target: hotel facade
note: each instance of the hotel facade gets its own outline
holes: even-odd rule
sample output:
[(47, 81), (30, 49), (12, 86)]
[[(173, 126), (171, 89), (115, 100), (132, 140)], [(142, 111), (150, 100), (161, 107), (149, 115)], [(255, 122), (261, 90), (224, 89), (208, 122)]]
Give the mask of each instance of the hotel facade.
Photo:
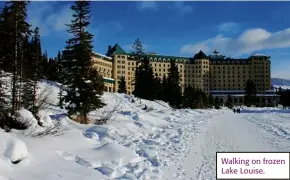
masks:
[[(212, 55), (207, 56), (201, 51), (196, 54), (192, 57), (183, 57), (159, 55), (155, 53), (148, 53), (146, 54), (150, 61), (153, 69), (154, 75), (161, 78), (168, 75), (168, 70), (170, 66), (170, 60), (175, 60), (177, 66), (180, 74), (180, 84), (182, 88), (189, 86), (201, 89), (209, 95), (210, 93), (213, 97), (217, 97), (222, 103), (225, 103), (229, 95), (233, 97), (234, 104), (239, 105), (243, 104), (244, 101), (245, 85), (248, 79), (253, 80), (256, 86), (257, 92), (257, 97), (259, 97), (258, 105), (276, 105), (279, 101), (279, 96), (275, 94), (273, 90), (271, 90), (271, 63), (270, 56), (256, 54), (244, 59), (238, 59), (228, 58), (222, 55), (215, 50)], [(117, 44), (112, 47), (109, 57), (107, 56), (96, 53), (93, 58), (93, 66), (101, 73), (104, 78), (105, 86), (105, 91), (112, 92), (117, 92), (121, 77), (124, 76), (126, 81), (127, 91), (128, 94), (132, 94), (134, 87), (134, 80), (135, 70), (137, 66), (136, 56), (132, 53), (126, 52)]]

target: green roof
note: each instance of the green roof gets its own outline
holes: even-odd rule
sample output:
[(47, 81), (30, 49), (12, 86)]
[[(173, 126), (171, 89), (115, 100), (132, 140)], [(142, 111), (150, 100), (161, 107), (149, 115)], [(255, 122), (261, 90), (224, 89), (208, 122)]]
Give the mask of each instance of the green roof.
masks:
[(119, 46), (121, 45), (115, 44), (113, 48), (112, 48), (114, 53), (119, 54), (126, 54), (126, 52)]
[(199, 51), (198, 53), (194, 55), (194, 59), (207, 59), (208, 58), (203, 51)]
[(107, 83), (112, 83), (113, 84), (114, 83), (114, 79), (103, 77), (104, 82)]

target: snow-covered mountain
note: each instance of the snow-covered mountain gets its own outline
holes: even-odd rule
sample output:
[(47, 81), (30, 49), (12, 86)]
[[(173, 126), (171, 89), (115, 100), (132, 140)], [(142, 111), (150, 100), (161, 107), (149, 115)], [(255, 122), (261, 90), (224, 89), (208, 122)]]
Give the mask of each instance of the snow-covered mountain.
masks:
[(273, 86), (278, 88), (281, 87), (283, 89), (290, 89), (290, 80), (286, 79), (278, 78), (273, 78), (271, 79), (272, 83)]

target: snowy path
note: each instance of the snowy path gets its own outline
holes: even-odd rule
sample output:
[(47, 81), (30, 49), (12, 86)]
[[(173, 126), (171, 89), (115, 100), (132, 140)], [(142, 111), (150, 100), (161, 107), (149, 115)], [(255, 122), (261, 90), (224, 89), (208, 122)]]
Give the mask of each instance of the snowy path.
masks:
[[(216, 161), (215, 156), (217, 151), (281, 151), (282, 149), (274, 143), (272, 133), (261, 128), (254, 123), (250, 121), (251, 119), (249, 114), (234, 114), (231, 112), (226, 112), (208, 121), (207, 128), (197, 136), (188, 142), (188, 147), (187, 156), (180, 160), (180, 164), (175, 167), (170, 167), (166, 174), (167, 179), (177, 179), (200, 180), (208, 180), (215, 179), (215, 163)], [(177, 177), (174, 173), (183, 169), (183, 174)]]

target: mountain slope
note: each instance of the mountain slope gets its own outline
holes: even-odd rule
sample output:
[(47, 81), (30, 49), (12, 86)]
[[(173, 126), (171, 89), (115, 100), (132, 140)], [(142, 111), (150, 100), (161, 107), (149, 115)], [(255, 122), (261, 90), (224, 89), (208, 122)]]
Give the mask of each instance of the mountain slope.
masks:
[(290, 89), (290, 80), (286, 79), (278, 78), (271, 78), (272, 84), (273, 86), (278, 88), (281, 87), (283, 89)]

